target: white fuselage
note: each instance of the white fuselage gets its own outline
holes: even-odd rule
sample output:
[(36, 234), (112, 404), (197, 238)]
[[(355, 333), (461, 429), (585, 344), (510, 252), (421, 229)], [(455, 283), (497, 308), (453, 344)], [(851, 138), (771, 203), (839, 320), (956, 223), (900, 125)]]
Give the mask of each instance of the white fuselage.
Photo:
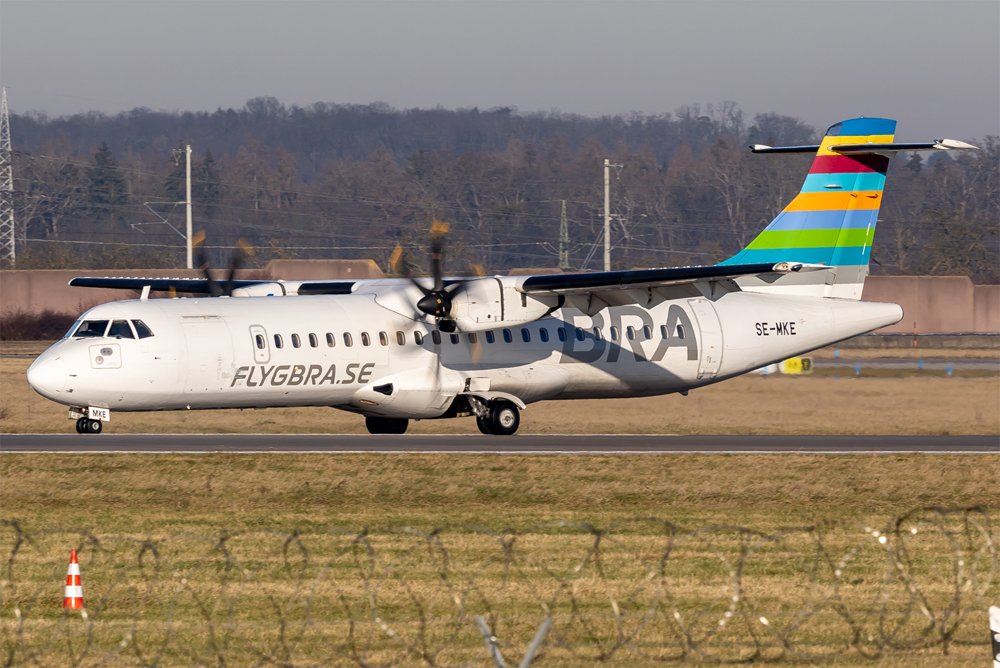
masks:
[(433, 324), (408, 318), (378, 304), (371, 295), (167, 299), (117, 301), (98, 306), (81, 315), (81, 321), (142, 321), (154, 335), (143, 338), (105, 336), (64, 338), (45, 351), (29, 369), (29, 382), (42, 396), (70, 406), (129, 411), (290, 406), (330, 406), (372, 415), (429, 419), (446, 415), (457, 396), (504, 393), (527, 403), (548, 399), (626, 397), (672, 393), (701, 386), (898, 321), (903, 314), (897, 305), (822, 298), (782, 296), (733, 291), (711, 300), (704, 297), (669, 299), (647, 308), (633, 304), (603, 308), (590, 315), (565, 307), (535, 322), (472, 334), (436, 332)]

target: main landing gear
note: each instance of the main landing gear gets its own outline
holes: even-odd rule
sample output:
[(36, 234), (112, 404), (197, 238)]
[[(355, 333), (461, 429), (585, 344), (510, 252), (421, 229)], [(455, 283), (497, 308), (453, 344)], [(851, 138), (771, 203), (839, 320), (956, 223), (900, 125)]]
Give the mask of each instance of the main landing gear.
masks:
[(367, 416), (365, 421), (367, 430), (371, 434), (402, 434), (406, 432), (408, 427), (408, 419), (404, 418), (395, 418), (371, 416)]
[(102, 432), (102, 423), (100, 420), (92, 419), (85, 417), (80, 417), (76, 422), (76, 429), (77, 433), (85, 434), (98, 434)]
[(489, 403), (486, 415), (476, 417), (477, 425), (481, 433), (489, 435), (512, 435), (517, 431), (520, 422), (519, 409), (512, 402), (505, 400), (495, 400)]

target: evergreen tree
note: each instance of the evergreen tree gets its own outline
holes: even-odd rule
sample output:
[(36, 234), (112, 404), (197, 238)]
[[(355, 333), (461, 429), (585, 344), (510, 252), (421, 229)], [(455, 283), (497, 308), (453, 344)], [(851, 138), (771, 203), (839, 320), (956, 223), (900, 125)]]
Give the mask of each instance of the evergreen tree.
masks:
[(192, 199), (208, 219), (213, 218), (220, 200), (221, 191), (219, 169), (210, 150), (209, 150), (202, 161), (195, 166), (192, 171)]
[(88, 202), (93, 211), (95, 219), (101, 220), (116, 219), (121, 218), (121, 212), (118, 208), (128, 203), (127, 187), (118, 163), (106, 142), (102, 142), (100, 146), (94, 155), (92, 166), (87, 169), (88, 188)]

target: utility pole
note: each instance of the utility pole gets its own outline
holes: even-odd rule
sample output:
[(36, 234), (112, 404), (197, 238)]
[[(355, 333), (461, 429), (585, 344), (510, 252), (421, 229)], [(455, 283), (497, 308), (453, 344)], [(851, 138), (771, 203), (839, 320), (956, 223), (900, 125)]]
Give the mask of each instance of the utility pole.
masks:
[(610, 168), (613, 167), (620, 170), (624, 165), (610, 163), (609, 159), (604, 159), (604, 271), (611, 271), (611, 233), (610, 224), (611, 220), (610, 205)]
[(0, 92), (0, 262), (4, 262), (13, 268), (16, 261), (16, 240), (14, 218), (12, 166), (12, 151), (7, 100), (5, 87)]
[(561, 219), (559, 245), (559, 269), (563, 271), (569, 270), (569, 241), (568, 222), (566, 206), (566, 200), (561, 200)]
[(186, 159), (186, 184), (185, 193), (186, 215), (186, 252), (187, 268), (192, 270), (193, 266), (192, 237), (192, 206), (191, 183), (191, 163), (192, 149), (190, 144), (187, 144), (185, 149)]

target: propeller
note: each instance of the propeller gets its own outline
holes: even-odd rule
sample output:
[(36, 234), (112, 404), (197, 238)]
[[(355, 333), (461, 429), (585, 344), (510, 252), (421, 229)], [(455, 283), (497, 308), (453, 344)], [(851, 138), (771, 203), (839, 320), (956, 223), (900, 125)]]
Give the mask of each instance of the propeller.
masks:
[[(426, 286), (413, 276), (414, 265), (408, 261), (403, 247), (398, 244), (390, 255), (389, 262), (390, 271), (395, 275), (406, 277), (421, 293), (421, 297), (415, 305), (418, 310), (436, 319), (438, 329), (443, 333), (452, 334), (457, 331), (457, 324), (451, 316), (453, 300), (467, 288), (471, 281), (467, 280), (454, 281), (445, 287), (444, 280), (444, 271), (445, 243), (449, 228), (446, 222), (435, 220), (431, 225), (429, 251), (430, 258), (431, 288)], [(470, 342), (470, 358), (474, 364), (478, 362), (483, 352), (482, 334), (478, 332), (468, 334)], [(470, 266), (471, 274), (477, 278), (485, 277), (485, 268), (480, 264), (474, 264)], [(435, 369), (435, 383), (440, 386), (441, 359), (438, 355), (438, 363)]]
[(228, 268), (224, 282), (220, 283), (213, 274), (210, 268), (204, 246), (206, 236), (204, 230), (200, 230), (192, 239), (192, 246), (197, 249), (197, 264), (208, 282), (209, 293), (214, 297), (231, 296), (235, 287), (236, 272), (245, 264), (246, 259), (254, 254), (253, 248), (243, 239), (238, 240), (237, 245), (230, 257)]
[(397, 245), (390, 258), (390, 267), (394, 273), (407, 277), (420, 290), (422, 297), (416, 302), (416, 308), (426, 314), (436, 318), (438, 329), (446, 333), (453, 333), (458, 329), (455, 321), (450, 317), (453, 299), (466, 288), (468, 281), (457, 281), (445, 287), (443, 269), (445, 250), (445, 242), (449, 229), (448, 223), (436, 219), (431, 226), (429, 251), (432, 286), (428, 288), (411, 275), (410, 265), (406, 260), (402, 247)]

